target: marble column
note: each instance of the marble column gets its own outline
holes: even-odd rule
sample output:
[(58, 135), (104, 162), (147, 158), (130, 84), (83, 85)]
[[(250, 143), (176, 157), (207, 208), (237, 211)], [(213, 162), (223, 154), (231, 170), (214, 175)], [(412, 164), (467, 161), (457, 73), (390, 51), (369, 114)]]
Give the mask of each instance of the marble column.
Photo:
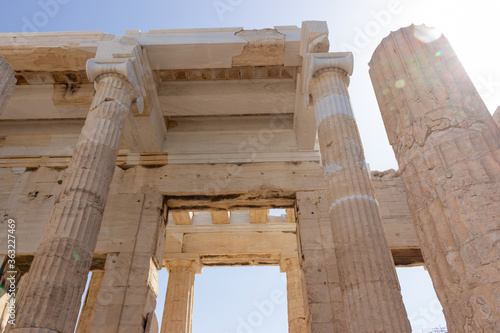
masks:
[(493, 115), (493, 118), (498, 127), (500, 128), (500, 105), (496, 110)]
[(349, 76), (352, 72), (353, 62), (352, 53), (318, 53), (309, 55), (306, 70), (309, 76), (306, 89), (311, 93), (314, 105), (328, 202), (336, 255), (349, 332), (395, 332), (399, 333), (411, 331), (400, 292), (400, 288), (391, 254), (380, 219), (378, 207), (364, 158), (364, 153), (350, 102), (348, 91)]
[(122, 63), (100, 64), (93, 68), (94, 74), (89, 73), (89, 77), (95, 76), (96, 93), (69, 166), (64, 175), (60, 191), (31, 266), (25, 288), (21, 289), (17, 302), (17, 325), (11, 330), (17, 333), (54, 332), (65, 333), (74, 331), (82, 296), (96, 243), (120, 144), (123, 125), (136, 94), (133, 86), (125, 74), (131, 67), (131, 59)]
[(500, 132), (446, 38), (434, 29), (423, 26), (412, 26), (393, 32), (384, 39), (375, 51), (370, 63), (370, 74), (389, 139), (398, 161), (400, 173), (406, 189), (407, 199), (416, 228), (425, 262), (442, 305), (449, 329), (453, 332), (500, 332), (500, 262), (499, 247), (500, 241)]
[(192, 333), (192, 328), (194, 291), (195, 274), (201, 273), (201, 265), (198, 260), (186, 259), (180, 259), (178, 260), (168, 260), (166, 265), (169, 272), (169, 276), (161, 328), (160, 333)]
[(308, 313), (306, 309), (307, 300), (305, 298), (305, 290), (302, 269), (300, 265), (298, 257), (292, 257), (290, 258), (285, 258), (281, 263), (280, 267), (281, 271), (286, 273), (287, 283), (287, 297), (289, 333), (306, 333), (310, 332), (307, 321), (308, 317)]
[(16, 80), (15, 77), (15, 72), (11, 68), (10, 64), (7, 63), (4, 58), (0, 56), (0, 116), (3, 110), (9, 99), (15, 87)]

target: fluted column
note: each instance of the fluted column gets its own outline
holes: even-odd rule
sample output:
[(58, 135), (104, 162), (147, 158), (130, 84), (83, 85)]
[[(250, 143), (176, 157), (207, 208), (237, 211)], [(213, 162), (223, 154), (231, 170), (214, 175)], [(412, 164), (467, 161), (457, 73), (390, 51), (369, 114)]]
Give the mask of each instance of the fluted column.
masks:
[[(64, 175), (61, 188), (33, 261), (25, 287), (20, 291), (17, 310), (17, 323), (13, 331), (17, 333), (54, 332), (66, 333), (73, 332), (76, 323), (81, 300), (97, 239), (121, 140), (121, 131), (135, 95), (134, 89), (126, 76), (117, 73), (113, 66), (104, 66), (95, 81), (96, 93), (69, 166)], [(127, 62), (119, 66), (127, 66)]]
[(1, 55), (0, 58), (0, 116), (3, 110), (9, 99), (15, 87), (16, 80), (14, 71), (12, 71), (10, 64), (9, 65)]
[(499, 128), (500, 128), (500, 105), (496, 110), (493, 115), (493, 119), (495, 123), (496, 123)]
[(201, 273), (201, 266), (197, 260), (185, 259), (178, 260), (171, 260), (167, 261), (167, 268), (169, 271), (169, 276), (166, 296), (161, 328), (161, 333), (192, 333), (194, 289), (195, 274)]
[(376, 49), (370, 63), (370, 74), (389, 139), (398, 161), (401, 177), (405, 185), (408, 203), (415, 224), (425, 262), (442, 305), (450, 332), (500, 332), (500, 257), (499, 253), (500, 227), (500, 132), (446, 38), (435, 30), (424, 26), (410, 26), (391, 33)]
[(299, 260), (296, 256), (291, 258), (285, 258), (281, 263), (281, 271), (286, 273), (287, 283), (287, 295), (288, 317), (288, 321), (289, 333), (306, 333), (310, 332), (307, 321), (308, 313), (306, 309), (307, 300), (305, 298), (303, 275)]
[(410, 332), (410, 327), (402, 299), (393, 261), (380, 219), (378, 208), (366, 165), (362, 146), (352, 109), (347, 88), (352, 67), (352, 53), (330, 53), (328, 54), (310, 54), (307, 69), (310, 76), (310, 90), (314, 103), (327, 197), (330, 207), (330, 217), (347, 320), (350, 332)]

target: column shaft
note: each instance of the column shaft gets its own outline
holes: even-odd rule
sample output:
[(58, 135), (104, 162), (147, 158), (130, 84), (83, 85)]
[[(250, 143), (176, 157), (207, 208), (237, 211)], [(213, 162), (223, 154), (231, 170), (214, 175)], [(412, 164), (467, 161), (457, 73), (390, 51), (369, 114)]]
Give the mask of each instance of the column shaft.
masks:
[(287, 282), (287, 299), (288, 313), (289, 333), (306, 333), (310, 331), (307, 322), (306, 300), (304, 298), (304, 283), (301, 269), (298, 258), (287, 258), (281, 265), (281, 270), (286, 272)]
[(169, 276), (166, 296), (161, 328), (161, 333), (192, 333), (192, 328), (193, 305), (194, 295), (194, 288), (195, 274), (199, 272), (200, 266), (193, 260), (173, 260), (168, 262), (169, 272)]
[(6, 62), (4, 58), (0, 56), (0, 116), (3, 110), (9, 99), (15, 87), (16, 80), (15, 77), (15, 72), (11, 69), (10, 65)]
[(496, 123), (499, 128), (500, 128), (500, 105), (496, 110), (493, 115), (493, 119), (495, 123)]
[(376, 201), (366, 166), (362, 145), (350, 103), (347, 87), (348, 77), (342, 69), (328, 68), (327, 71), (318, 72), (311, 85), (318, 127), (318, 133), (326, 186), (326, 192), (330, 207), (330, 216), (341, 285), (344, 300), (349, 332), (411, 332), (403, 303), (391, 253), (383, 230)]
[(63, 177), (62, 187), (52, 211), (31, 267), (25, 287), (20, 292), (18, 300), (18, 317), (15, 332), (73, 332), (76, 322), (80, 304), (97, 239), (121, 140), (121, 131), (132, 101), (133, 93), (130, 85), (123, 76), (112, 74), (103, 74), (96, 85), (96, 95), (77, 144), (70, 164)]
[(500, 132), (446, 38), (442, 37), (430, 41), (429, 37), (439, 36), (433, 29), (422, 26), (410, 26), (391, 33), (377, 48), (370, 63), (370, 74), (390, 142), (397, 158), (402, 179), (405, 185), (408, 203), (415, 224), (425, 262), (442, 305), (451, 332), (500, 332), (500, 256), (498, 250), (500, 235)]

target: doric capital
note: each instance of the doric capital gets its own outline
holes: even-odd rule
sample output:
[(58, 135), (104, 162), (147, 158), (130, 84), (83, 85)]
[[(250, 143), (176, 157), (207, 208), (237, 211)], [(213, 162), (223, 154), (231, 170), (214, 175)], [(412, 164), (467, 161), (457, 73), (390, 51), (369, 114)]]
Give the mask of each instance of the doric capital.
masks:
[(169, 259), (163, 261), (168, 271), (170, 272), (174, 269), (189, 270), (193, 272), (195, 274), (201, 274), (203, 266), (200, 261), (200, 257), (186, 258)]
[(150, 93), (148, 87), (148, 75), (150, 71), (149, 64), (143, 51), (137, 40), (119, 36), (115, 36), (114, 40), (98, 42), (96, 57), (87, 61), (86, 69), (88, 78), (92, 82), (99, 82), (99, 80), (109, 74), (119, 75), (129, 82), (133, 88), (134, 94), (133, 98), (136, 106), (132, 108), (132, 113), (144, 115), (148, 115), (152, 105)]
[(315, 53), (307, 54), (305, 60), (303, 69), (305, 77), (303, 91), (305, 92), (309, 92), (311, 83), (314, 78), (325, 72), (331, 71), (334, 72), (339, 72), (346, 76), (346, 80), (353, 73), (353, 56), (351, 52), (338, 52), (336, 53)]

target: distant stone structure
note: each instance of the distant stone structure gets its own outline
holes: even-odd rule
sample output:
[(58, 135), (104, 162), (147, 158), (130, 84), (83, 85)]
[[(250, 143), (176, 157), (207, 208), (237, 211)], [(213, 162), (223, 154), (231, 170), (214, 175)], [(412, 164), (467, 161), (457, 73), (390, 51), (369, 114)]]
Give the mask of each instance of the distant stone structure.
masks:
[[(0, 34), (0, 108), (6, 104), (0, 116), (0, 257), (1, 261), (0, 332), (31, 333), (143, 332), (191, 333), (195, 276), (210, 266), (275, 265), (286, 273), (289, 333), (371, 332), (411, 332), (400, 292), (394, 266), (427, 265), (453, 332), (498, 331), (498, 256), (495, 251), (498, 223), (499, 132), (444, 39), (424, 45), (410, 36), (412, 27), (391, 34), (373, 55), (371, 72), (382, 113), (401, 169), (369, 173), (347, 89), (354, 62), (350, 53), (329, 52), (328, 30), (324, 22), (306, 21), (301, 28), (288, 26), (259, 30), (235, 28), (181, 30), (127, 31), (124, 37), (91, 32), (24, 34), (21, 41), (12, 34)], [(170, 272), (161, 328), (154, 313), (158, 291), (158, 270), (164, 267)], [(88, 274), (92, 273), (79, 320), (78, 316)], [(9, 234), (15, 237), (15, 258), (7, 245)], [(286, 215), (272, 216), (269, 209), (285, 209)], [(443, 52), (442, 57), (431, 61), (435, 46)], [(10, 98), (14, 80), (8, 64), (15, 70), (16, 89)], [(8, 324), (15, 313), (15, 325)]]

